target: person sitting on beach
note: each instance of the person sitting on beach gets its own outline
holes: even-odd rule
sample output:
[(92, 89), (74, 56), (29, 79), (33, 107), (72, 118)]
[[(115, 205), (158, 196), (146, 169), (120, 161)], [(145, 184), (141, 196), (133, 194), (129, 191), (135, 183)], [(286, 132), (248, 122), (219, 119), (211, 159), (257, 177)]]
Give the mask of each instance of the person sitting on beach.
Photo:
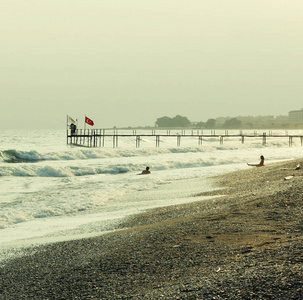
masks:
[(149, 167), (146, 167), (146, 169), (142, 171), (143, 172), (137, 175), (148, 174), (152, 173), (149, 171)]
[(264, 166), (264, 161), (265, 159), (263, 155), (261, 155), (260, 158), (261, 160), (259, 164), (249, 164), (247, 163), (248, 166), (256, 166), (257, 167)]

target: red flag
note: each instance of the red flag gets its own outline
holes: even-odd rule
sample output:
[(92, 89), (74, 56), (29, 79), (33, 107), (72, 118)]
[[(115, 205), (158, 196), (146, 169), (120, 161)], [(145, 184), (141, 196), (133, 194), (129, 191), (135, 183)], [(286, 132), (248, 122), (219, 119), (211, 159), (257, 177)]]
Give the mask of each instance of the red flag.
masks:
[(86, 123), (92, 126), (94, 125), (94, 122), (90, 119), (86, 117), (85, 118), (85, 123)]

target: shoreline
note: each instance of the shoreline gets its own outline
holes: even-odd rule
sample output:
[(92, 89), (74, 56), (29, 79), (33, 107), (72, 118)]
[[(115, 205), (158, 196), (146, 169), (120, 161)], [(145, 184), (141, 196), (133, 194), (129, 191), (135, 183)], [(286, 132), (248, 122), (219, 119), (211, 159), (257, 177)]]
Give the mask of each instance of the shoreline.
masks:
[[(0, 266), (5, 265), (7, 261), (18, 257), (22, 257), (23, 253), (30, 253), (32, 249), (58, 243), (89, 238), (94, 238), (100, 236), (123, 229), (122, 221), (126, 220), (132, 216), (140, 215), (155, 209), (161, 209), (170, 206), (176, 206), (192, 202), (193, 201), (201, 201), (205, 199), (198, 199), (190, 200), (191, 196), (186, 194), (186, 201), (182, 200), (180, 203), (178, 199), (169, 201), (166, 205), (161, 204), (151, 207), (142, 208), (139, 212), (135, 211), (130, 214), (125, 215), (121, 217), (114, 218), (110, 221), (104, 222), (103, 229), (99, 226), (99, 232), (86, 233), (82, 233), (74, 235), (50, 236), (41, 236), (24, 239), (1, 242), (0, 249)], [(215, 190), (213, 179), (209, 177), (202, 178), (203, 186), (198, 190), (209, 191)], [(192, 186), (192, 181), (201, 181), (201, 178), (191, 178), (189, 179), (181, 179), (181, 182), (186, 181), (189, 186)], [(96, 215), (90, 215), (88, 219), (92, 217), (96, 220)], [(163, 187), (161, 186), (157, 188), (158, 192)], [(201, 198), (209, 198), (208, 196), (202, 197)], [(177, 184), (173, 182), (169, 184)], [(143, 199), (144, 195), (140, 195)], [(22, 234), (17, 236), (19, 237), (23, 235)], [(129, 196), (130, 200), (133, 198)], [(196, 190), (197, 187), (193, 186)], [(26, 229), (30, 231), (30, 228)]]
[[(97, 237), (59, 243), (36, 247), (29, 255), (11, 260), (4, 266), (0, 268), (0, 277), (3, 284), (0, 288), (0, 298), (9, 299), (85, 299), (89, 298), (104, 299), (194, 299), (198, 298), (223, 299), (276, 299), (297, 299), (303, 296), (303, 281), (302, 277), (303, 265), (303, 225), (302, 221), (303, 209), (303, 170), (293, 170), (300, 160), (295, 160), (270, 164), (264, 167), (238, 171), (214, 177), (219, 190), (197, 194), (196, 196), (218, 196), (211, 199), (154, 209), (132, 216), (120, 223), (120, 230)], [(291, 180), (284, 180), (284, 176), (295, 175)]]

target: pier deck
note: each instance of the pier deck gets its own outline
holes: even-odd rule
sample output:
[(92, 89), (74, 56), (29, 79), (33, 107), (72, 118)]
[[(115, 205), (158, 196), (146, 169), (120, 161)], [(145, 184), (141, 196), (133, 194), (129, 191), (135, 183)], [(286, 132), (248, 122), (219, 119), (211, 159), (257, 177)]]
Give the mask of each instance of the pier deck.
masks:
[(198, 145), (202, 145), (203, 141), (203, 138), (217, 138), (220, 144), (223, 144), (225, 138), (237, 138), (241, 140), (242, 144), (245, 142), (245, 139), (254, 138), (260, 138), (263, 145), (266, 145), (268, 139), (273, 138), (278, 139), (287, 137), (290, 148), (293, 144), (293, 138), (299, 138), (302, 147), (303, 141), (303, 131), (301, 135), (295, 134), (289, 134), (286, 130), (284, 134), (275, 134), (271, 131), (263, 132), (254, 131), (253, 133), (244, 133), (241, 129), (239, 132), (230, 134), (228, 130), (210, 130), (206, 131), (202, 130), (144, 130), (126, 130), (106, 129), (77, 129), (75, 133), (71, 134), (70, 130), (67, 130), (67, 144), (69, 144), (86, 147), (105, 147), (105, 138), (108, 137), (112, 139), (112, 144), (113, 148), (118, 147), (119, 138), (131, 137), (135, 138), (135, 146), (140, 147), (141, 139), (145, 137), (155, 137), (155, 146), (160, 147), (160, 138), (175, 138), (177, 147), (181, 146), (181, 139), (192, 138), (196, 138)]

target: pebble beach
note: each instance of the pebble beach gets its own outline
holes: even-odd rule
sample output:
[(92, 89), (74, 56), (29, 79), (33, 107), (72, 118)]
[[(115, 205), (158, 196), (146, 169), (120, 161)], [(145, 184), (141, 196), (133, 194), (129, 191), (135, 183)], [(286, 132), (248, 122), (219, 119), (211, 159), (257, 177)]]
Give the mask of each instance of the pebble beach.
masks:
[(0, 299), (303, 299), (303, 170), (295, 167), (302, 161), (293, 160), (280, 163), (272, 163), (260, 168), (250, 167), (244, 170), (222, 175), (212, 178), (216, 189), (208, 193), (193, 194), (191, 197), (212, 196), (212, 198), (187, 204), (154, 209), (131, 217), (121, 222), (114, 232), (93, 238), (63, 242), (28, 249), (23, 256), (4, 262), (0, 268)]

